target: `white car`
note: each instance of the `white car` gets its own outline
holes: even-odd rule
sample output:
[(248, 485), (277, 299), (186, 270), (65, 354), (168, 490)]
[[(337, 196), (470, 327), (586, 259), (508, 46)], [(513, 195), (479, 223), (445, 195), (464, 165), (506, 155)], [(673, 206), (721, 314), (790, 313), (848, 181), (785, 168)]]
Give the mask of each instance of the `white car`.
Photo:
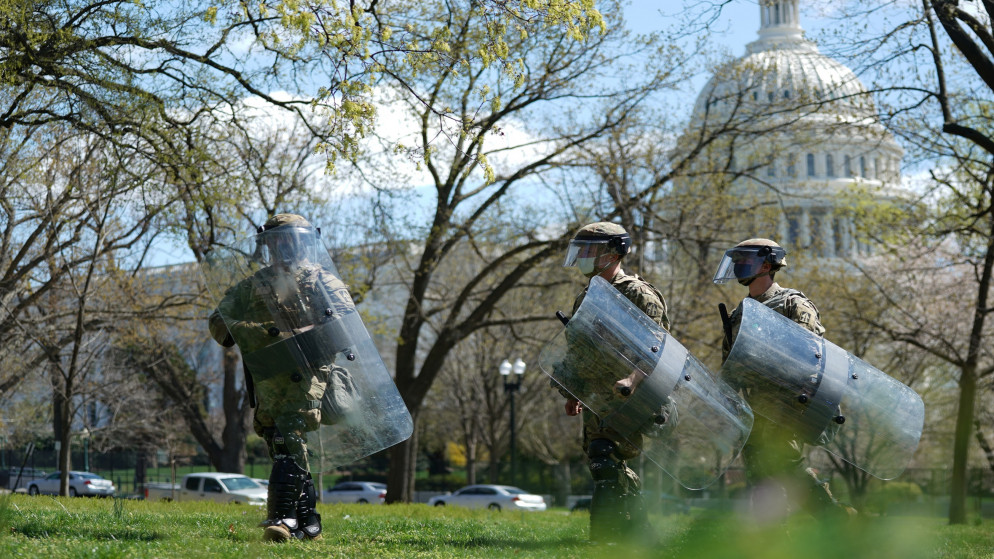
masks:
[(173, 500), (184, 501), (199, 500), (260, 506), (266, 505), (268, 491), (251, 478), (240, 474), (208, 472), (186, 474), (180, 484), (146, 484), (144, 497), (148, 500)]
[[(111, 481), (89, 472), (75, 471), (70, 471), (68, 492), (70, 497), (81, 496), (97, 496), (108, 497), (115, 495), (115, 487)], [(43, 478), (32, 480), (28, 486), (28, 494), (33, 495), (44, 494), (59, 495), (61, 472), (55, 472)]]
[(546, 510), (546, 504), (543, 497), (529, 493), (517, 487), (502, 485), (471, 485), (462, 488), (453, 493), (429, 498), (428, 505), (435, 506), (455, 505), (470, 508), (484, 508), (492, 510), (519, 510), (542, 511)]
[(387, 487), (385, 484), (377, 482), (341, 482), (329, 489), (325, 490), (323, 497), (324, 503), (338, 503), (381, 504), (385, 501)]

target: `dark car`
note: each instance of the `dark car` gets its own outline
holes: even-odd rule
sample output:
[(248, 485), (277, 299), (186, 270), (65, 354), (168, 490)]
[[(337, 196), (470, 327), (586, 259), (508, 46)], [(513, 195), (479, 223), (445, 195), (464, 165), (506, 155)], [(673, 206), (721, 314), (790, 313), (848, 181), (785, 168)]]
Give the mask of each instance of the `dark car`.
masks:
[(584, 497), (576, 500), (576, 501), (570, 508), (571, 512), (581, 511), (590, 509), (591, 499), (590, 497)]

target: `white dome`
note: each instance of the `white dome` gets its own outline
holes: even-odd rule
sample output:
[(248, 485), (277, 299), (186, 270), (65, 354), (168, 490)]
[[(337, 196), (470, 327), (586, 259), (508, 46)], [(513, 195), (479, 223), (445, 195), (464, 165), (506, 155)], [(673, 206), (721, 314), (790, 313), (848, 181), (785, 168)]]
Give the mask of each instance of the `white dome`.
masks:
[[(747, 54), (720, 67), (697, 97), (691, 121), (672, 152), (674, 160), (690, 155), (689, 164), (675, 180), (677, 190), (721, 191), (746, 200), (754, 220), (738, 233), (747, 237), (768, 237), (825, 257), (862, 255), (867, 249), (855, 235), (856, 223), (846, 208), (837, 208), (841, 195), (856, 186), (870, 188), (880, 199), (895, 196), (894, 186), (900, 184), (900, 162), (904, 151), (880, 122), (870, 94), (849, 67), (821, 54), (815, 44), (805, 39), (798, 20), (798, 0), (759, 0), (761, 23), (758, 39), (747, 46)], [(760, 215), (759, 208), (769, 208), (769, 214)]]
[(700, 122), (723, 122), (732, 116), (748, 119), (755, 115), (767, 115), (787, 107), (837, 121), (852, 122), (875, 118), (875, 108), (867, 90), (851, 70), (833, 59), (819, 53), (815, 44), (803, 38), (803, 33), (797, 21), (797, 0), (766, 3), (761, 7), (762, 23), (758, 39), (747, 46), (748, 54), (719, 68), (700, 93), (694, 107), (695, 118)]

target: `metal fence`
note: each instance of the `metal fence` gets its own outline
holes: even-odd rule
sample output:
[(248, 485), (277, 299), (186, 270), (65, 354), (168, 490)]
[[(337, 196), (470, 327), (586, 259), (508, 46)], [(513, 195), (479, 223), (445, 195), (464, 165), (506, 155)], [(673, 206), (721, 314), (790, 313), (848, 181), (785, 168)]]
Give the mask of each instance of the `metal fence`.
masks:
[[(165, 454), (122, 450), (110, 452), (85, 452), (74, 447), (70, 461), (74, 470), (81, 470), (88, 462), (90, 471), (114, 482), (119, 496), (141, 496), (146, 483), (170, 481), (187, 473), (213, 471), (205, 455), (186, 457), (175, 467)], [(549, 496), (552, 505), (567, 506), (579, 495), (589, 495), (593, 488), (585, 460), (578, 460), (568, 464), (548, 465), (534, 461), (520, 460), (513, 483), (529, 491)], [(642, 475), (645, 493), (662, 501), (702, 504), (710, 501), (714, 504), (739, 498), (744, 487), (744, 474), (740, 468), (732, 468), (706, 491), (690, 491), (683, 489), (654, 465), (647, 462), (643, 464), (630, 464)], [(948, 508), (952, 472), (946, 468), (907, 469), (897, 480), (882, 483), (878, 487), (913, 489), (912, 494), (900, 506), (909, 511), (942, 516)], [(0, 488), (25, 490), (31, 480), (57, 471), (58, 452), (53, 449), (22, 449), (0, 448)], [(994, 516), (994, 471), (984, 468), (970, 468), (968, 472), (968, 495), (971, 499), (971, 507), (985, 516)], [(426, 476), (428, 468), (424, 463), (424, 472), (416, 482), (416, 490), (433, 494), (457, 489), (466, 483), (465, 472), (458, 471)], [(353, 478), (384, 482), (386, 461), (378, 460), (375, 467), (362, 469), (350, 468), (321, 477), (326, 488), (339, 480)], [(476, 483), (512, 483), (509, 464), (501, 461), (494, 476), (485, 465), (477, 471)], [(243, 474), (255, 478), (269, 478), (270, 461), (249, 455)], [(835, 474), (830, 481), (834, 491), (845, 492), (845, 483)]]

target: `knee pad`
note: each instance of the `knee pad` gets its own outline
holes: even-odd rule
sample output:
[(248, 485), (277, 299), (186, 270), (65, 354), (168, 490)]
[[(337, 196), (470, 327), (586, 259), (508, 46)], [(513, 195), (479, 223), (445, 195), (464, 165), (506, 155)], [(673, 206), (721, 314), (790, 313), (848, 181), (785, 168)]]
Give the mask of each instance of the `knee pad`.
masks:
[(282, 430), (276, 426), (265, 428), (264, 437), (268, 444), (271, 458), (275, 460), (285, 457), (290, 457), (299, 465), (306, 468), (306, 442), (298, 432)]
[(612, 456), (617, 447), (613, 442), (607, 439), (594, 439), (588, 446), (589, 467), (593, 480), (598, 483), (603, 482), (609, 482), (619, 483), (619, 477), (623, 469), (623, 465), (616, 459)]

